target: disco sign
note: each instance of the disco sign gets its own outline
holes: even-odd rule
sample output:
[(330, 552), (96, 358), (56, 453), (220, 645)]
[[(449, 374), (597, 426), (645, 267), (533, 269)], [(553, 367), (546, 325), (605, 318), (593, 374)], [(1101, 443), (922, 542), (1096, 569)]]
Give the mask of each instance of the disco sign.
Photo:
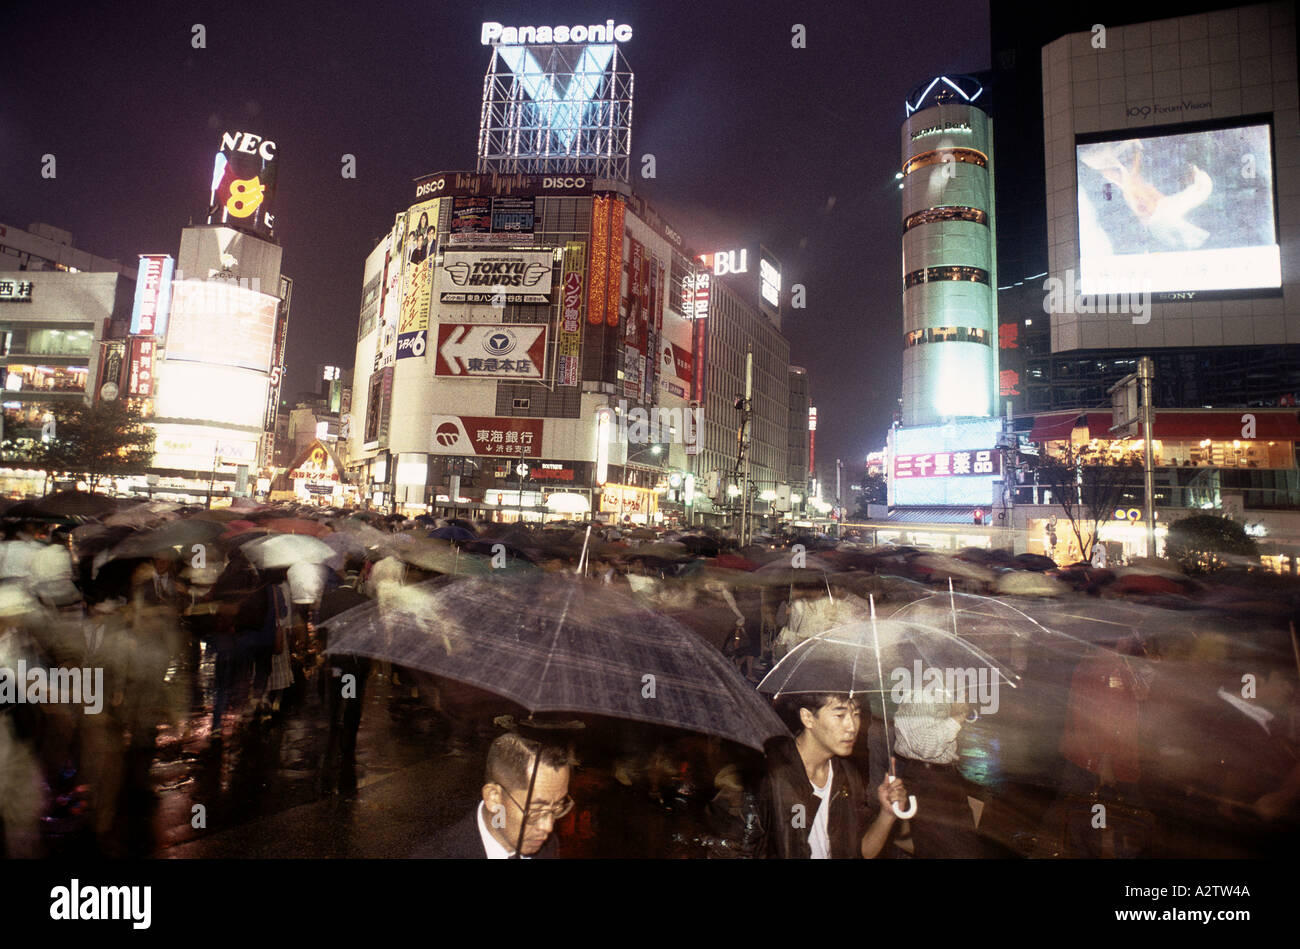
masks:
[(228, 225), (270, 234), (274, 228), (274, 215), (272, 211), (277, 174), (276, 143), (251, 132), (223, 132), (221, 148), (215, 158), (212, 180), (208, 223)]

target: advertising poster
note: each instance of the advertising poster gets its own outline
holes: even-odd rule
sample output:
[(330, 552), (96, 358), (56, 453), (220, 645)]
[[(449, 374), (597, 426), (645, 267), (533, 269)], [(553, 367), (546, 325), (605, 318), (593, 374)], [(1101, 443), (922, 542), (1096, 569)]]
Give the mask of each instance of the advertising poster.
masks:
[(448, 243), (453, 245), (489, 243), (492, 231), (492, 198), (488, 196), (465, 196), (453, 198), (453, 203)]
[(427, 336), (432, 287), (433, 263), (432, 252), (436, 234), (436, 202), (427, 202), (410, 210), (407, 216), (404, 282), (398, 321), (396, 359), (422, 357), (427, 349)]
[(273, 295), (255, 292), (224, 281), (181, 281), (173, 284), (172, 311), (167, 339), (167, 361), (189, 361), (269, 372), (275, 343), (276, 319), (281, 300)]

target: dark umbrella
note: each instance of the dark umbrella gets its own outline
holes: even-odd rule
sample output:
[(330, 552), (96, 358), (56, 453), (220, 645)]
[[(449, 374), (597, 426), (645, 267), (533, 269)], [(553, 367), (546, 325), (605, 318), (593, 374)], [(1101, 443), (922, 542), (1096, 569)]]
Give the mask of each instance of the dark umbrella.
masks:
[(577, 712), (667, 725), (725, 738), (761, 750), (766, 739), (787, 732), (779, 719), (725, 659), (684, 626), (655, 613), (622, 592), (564, 575), (530, 572), (504, 577), (431, 582), (404, 588), (392, 602), (366, 604), (332, 619), (331, 651), (390, 661), (473, 685), (515, 701), (532, 713)]
[(225, 529), (225, 525), (213, 521), (194, 519), (185, 519), (170, 522), (154, 530), (135, 534), (125, 539), (109, 552), (107, 560), (140, 558), (158, 556), (189, 555), (193, 547), (213, 543)]
[(47, 496), (35, 503), (35, 509), (41, 513), (58, 516), (65, 515), (77, 515), (94, 516), (119, 510), (119, 502), (108, 496), (77, 491), (60, 491)]
[[(724, 738), (761, 750), (766, 739), (789, 733), (772, 710), (722, 656), (680, 624), (647, 609), (625, 594), (572, 577), (537, 573), (497, 579), (436, 580), (403, 589), (387, 603), (369, 603), (347, 611), (327, 623), (330, 653), (369, 656), (469, 684), (512, 700), (534, 714), (554, 712), (587, 713), (671, 726)], [(531, 804), (535, 769), (522, 807), (526, 813)]]
[(434, 538), (455, 541), (470, 541), (475, 540), (477, 536), (473, 531), (457, 526), (448, 525), (443, 527), (437, 528), (429, 532), (428, 536)]

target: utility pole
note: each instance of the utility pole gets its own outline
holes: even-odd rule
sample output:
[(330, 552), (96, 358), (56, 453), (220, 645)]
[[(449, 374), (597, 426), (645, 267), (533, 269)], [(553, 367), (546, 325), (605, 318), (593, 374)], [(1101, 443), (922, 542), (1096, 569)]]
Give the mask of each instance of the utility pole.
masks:
[(1155, 539), (1153, 442), (1154, 432), (1154, 409), (1152, 395), (1154, 372), (1153, 359), (1144, 356), (1139, 359), (1138, 372), (1142, 403), (1144, 447), (1144, 517), (1146, 524), (1147, 556), (1153, 557), (1157, 555)]
[(836, 466), (836, 537), (842, 536), (842, 526), (844, 509), (842, 504), (841, 495), (841, 486), (842, 460), (837, 457)]
[(750, 491), (752, 416), (753, 356), (752, 347), (747, 352), (746, 356), (744, 405), (742, 426), (743, 478), (741, 499), (742, 503), (742, 517), (740, 539), (740, 547), (748, 546), (750, 538), (750, 514), (751, 510)]

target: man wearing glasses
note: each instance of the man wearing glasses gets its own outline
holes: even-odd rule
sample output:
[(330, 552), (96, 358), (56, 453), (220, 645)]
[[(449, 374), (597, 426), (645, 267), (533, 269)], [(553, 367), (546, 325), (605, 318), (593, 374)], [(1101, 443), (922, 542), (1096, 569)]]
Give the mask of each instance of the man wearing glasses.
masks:
[[(413, 857), (441, 859), (463, 859), (554, 858), (557, 845), (551, 835), (555, 823), (571, 811), (575, 803), (568, 793), (570, 773), (570, 756), (567, 749), (556, 746), (544, 746), (509, 731), (495, 740), (489, 750), (481, 801), (476, 811), (415, 852)], [(534, 781), (530, 800), (528, 794), (530, 779)], [(528, 806), (525, 821), (524, 803)]]

